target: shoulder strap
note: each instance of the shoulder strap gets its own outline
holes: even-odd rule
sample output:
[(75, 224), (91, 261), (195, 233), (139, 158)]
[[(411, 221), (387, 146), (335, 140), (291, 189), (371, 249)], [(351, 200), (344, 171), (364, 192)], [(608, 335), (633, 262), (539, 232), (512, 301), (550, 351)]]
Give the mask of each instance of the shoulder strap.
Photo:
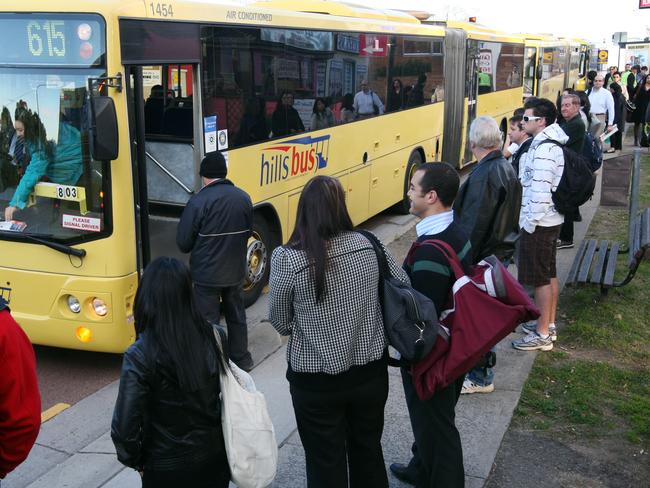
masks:
[(357, 230), (357, 232), (365, 237), (370, 241), (376, 254), (379, 268), (380, 276), (385, 279), (391, 276), (390, 270), (387, 261), (386, 256), (379, 240), (375, 235), (368, 231), (361, 229)]
[(419, 243), (420, 246), (425, 245), (433, 246), (441, 252), (447, 259), (456, 279), (458, 279), (465, 275), (461, 262), (456, 252), (450, 244), (441, 240), (433, 239), (428, 239)]

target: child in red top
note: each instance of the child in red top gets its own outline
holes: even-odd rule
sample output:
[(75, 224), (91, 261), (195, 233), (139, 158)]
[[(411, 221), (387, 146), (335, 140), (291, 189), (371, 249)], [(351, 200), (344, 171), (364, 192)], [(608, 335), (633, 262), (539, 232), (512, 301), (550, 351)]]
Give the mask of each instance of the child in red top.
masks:
[(36, 439), (40, 428), (41, 418), (41, 402), (37, 382), (35, 357), (32, 345), (26, 335), (12, 317), (4, 299), (0, 297), (0, 479), (2, 479), (26, 458)]

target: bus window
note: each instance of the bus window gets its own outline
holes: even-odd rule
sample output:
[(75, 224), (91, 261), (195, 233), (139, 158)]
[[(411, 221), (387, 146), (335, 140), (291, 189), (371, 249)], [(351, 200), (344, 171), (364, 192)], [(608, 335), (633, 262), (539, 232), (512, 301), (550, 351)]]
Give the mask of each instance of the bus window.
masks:
[[(106, 229), (106, 216), (108, 164), (91, 160), (88, 148), (88, 133), (83, 120), (88, 72), (79, 73), (58, 71), (55, 76), (46, 69), (20, 69), (0, 72), (0, 105), (1, 109), (0, 144), (0, 209), (4, 221), (0, 230), (18, 231), (31, 234), (41, 234), (57, 240), (73, 242), (90, 235), (101, 235)], [(103, 70), (91, 70), (93, 76), (103, 76)]]
[(145, 132), (147, 136), (181, 139), (191, 143), (193, 139), (193, 92), (192, 65), (163, 65), (161, 66), (149, 66), (143, 67), (143, 86), (145, 98), (144, 110), (145, 114)]
[[(216, 116), (219, 130), (228, 130), (229, 149), (314, 129), (311, 127), (315, 108), (327, 111), (327, 116), (319, 120), (317, 127), (322, 128), (342, 122), (346, 112), (342, 107), (345, 94), (354, 95), (360, 88), (361, 81), (367, 79), (369, 88), (385, 106), (389, 73), (388, 62), (391, 46), (386, 35), (286, 29), (201, 26), (201, 37), (203, 57), (202, 65), (203, 117)], [(422, 88), (424, 92), (431, 89), (428, 81)]]
[(524, 60), (524, 46), (517, 44), (512, 44), (496, 42), (480, 42), (479, 45), (480, 54), (478, 80), (478, 84), (479, 94), (509, 89), (522, 86), (522, 75)]
[(390, 44), (396, 47), (392, 50), (390, 58), (389, 86), (387, 98), (387, 111), (393, 111), (443, 101), (444, 97), (444, 86), (443, 43), (442, 39), (436, 39), (405, 36), (395, 36)]
[(524, 98), (526, 98), (535, 95), (534, 91), (536, 74), (536, 64), (537, 49), (534, 47), (527, 47), (525, 50), (524, 75), (523, 79), (524, 87)]

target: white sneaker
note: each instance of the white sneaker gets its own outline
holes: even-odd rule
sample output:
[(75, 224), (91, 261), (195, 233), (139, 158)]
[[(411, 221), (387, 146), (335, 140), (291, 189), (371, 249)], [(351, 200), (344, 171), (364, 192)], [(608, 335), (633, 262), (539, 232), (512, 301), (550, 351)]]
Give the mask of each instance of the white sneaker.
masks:
[(545, 351), (549, 351), (553, 349), (553, 343), (549, 335), (545, 338), (541, 336), (536, 332), (532, 332), (520, 339), (512, 341), (512, 346), (516, 349), (524, 351), (540, 350)]
[(484, 393), (489, 393), (494, 391), (494, 384), (492, 383), (485, 385), (480, 385), (473, 382), (468, 378), (465, 378), (461, 391), (461, 394)]
[[(535, 320), (524, 323), (521, 328), (523, 333), (527, 334), (531, 333), (536, 332), (537, 321)], [(549, 325), (549, 333), (550, 337), (553, 342), (557, 341), (557, 327), (554, 325)]]

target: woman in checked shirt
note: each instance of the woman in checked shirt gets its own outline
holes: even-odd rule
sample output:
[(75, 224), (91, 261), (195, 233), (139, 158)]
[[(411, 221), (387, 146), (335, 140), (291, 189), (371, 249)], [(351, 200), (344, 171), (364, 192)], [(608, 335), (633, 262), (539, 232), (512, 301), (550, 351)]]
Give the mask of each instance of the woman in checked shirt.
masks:
[[(300, 437), (305, 450), (308, 484), (309, 488), (369, 487), (380, 488), (388, 486), (381, 445), (385, 404), (388, 392), (386, 342), (378, 293), (379, 268), (372, 244), (363, 236), (355, 231), (346, 207), (344, 191), (338, 179), (317, 175), (304, 187), (298, 206), (295, 229), (287, 245), (277, 248), (272, 255), (270, 282), (270, 321), (279, 334), (290, 336), (287, 348), (288, 369), (287, 374)], [(409, 278), (386, 251), (392, 275), (406, 282)]]

